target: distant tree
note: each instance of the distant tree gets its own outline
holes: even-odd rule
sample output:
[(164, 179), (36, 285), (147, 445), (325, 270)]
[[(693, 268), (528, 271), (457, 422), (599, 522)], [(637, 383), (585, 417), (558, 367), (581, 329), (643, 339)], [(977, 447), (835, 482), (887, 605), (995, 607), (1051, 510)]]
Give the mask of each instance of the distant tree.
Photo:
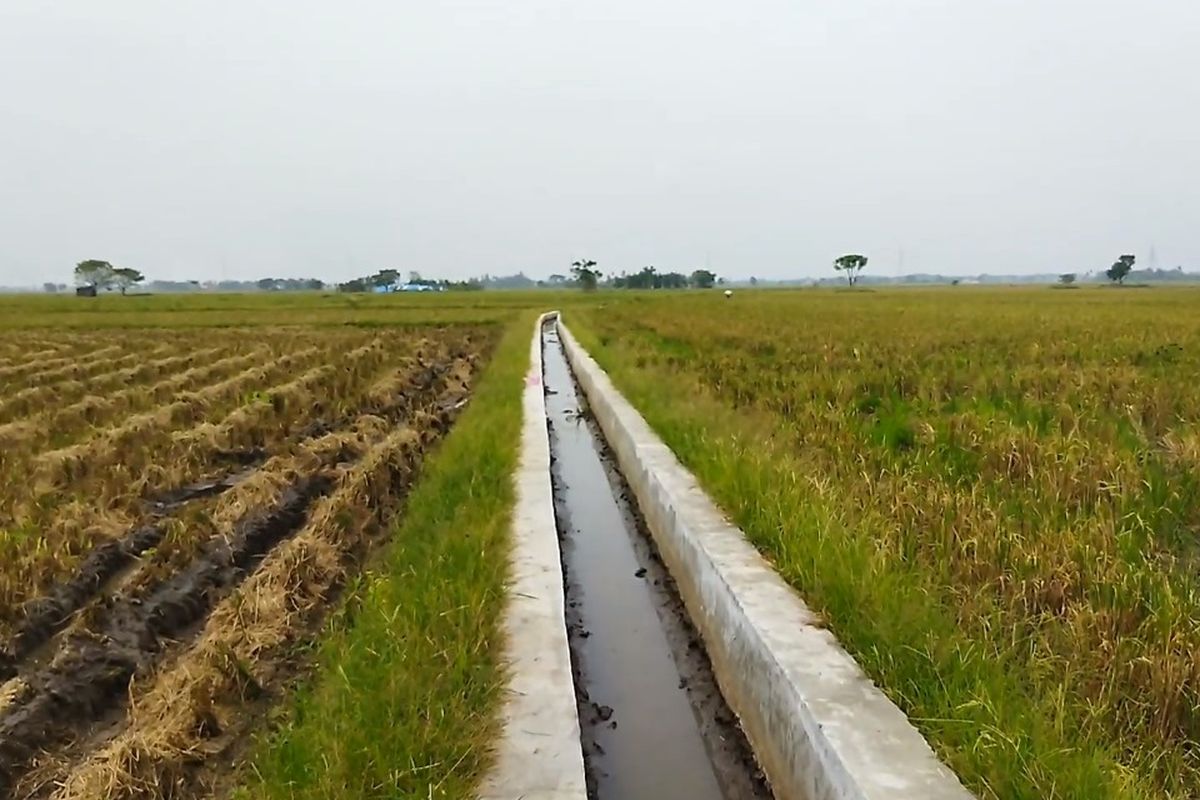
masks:
[(522, 289), (534, 287), (537, 283), (532, 279), (525, 275), (522, 270), (517, 273), (512, 275), (502, 276), (485, 276), (479, 281), (484, 289)]
[(752, 287), (758, 285), (758, 281), (757, 277), (752, 276), (749, 280), (749, 282)]
[(712, 288), (717, 278), (716, 274), (709, 270), (705, 269), (697, 269), (690, 275), (690, 285), (695, 288), (704, 289)]
[(136, 269), (128, 268), (117, 268), (113, 270), (113, 283), (120, 291), (122, 295), (126, 294), (129, 288), (145, 280), (144, 275)]
[(689, 283), (689, 276), (683, 274), (678, 272), (668, 272), (659, 275), (654, 288), (675, 289), (683, 289), (688, 287)]
[(1076, 273), (1066, 273), (1059, 275), (1059, 283), (1063, 285), (1071, 285), (1075, 283), (1077, 279)]
[(550, 275), (546, 282), (550, 286), (561, 286), (567, 282), (566, 276), (558, 273)]
[(98, 290), (112, 288), (115, 270), (110, 262), (99, 260), (90, 259), (78, 263), (75, 268), (74, 273), (76, 281), (79, 285), (92, 287)]
[(571, 271), (578, 285), (585, 291), (594, 291), (597, 287), (599, 279), (603, 273), (596, 268), (598, 262), (588, 259), (582, 259), (572, 262)]
[(272, 278), (264, 278), (256, 281), (257, 288), (263, 291), (275, 291), (278, 287), (278, 283), (276, 279)]
[(304, 288), (309, 290), (318, 291), (325, 289), (325, 283), (319, 279), (311, 278), (304, 281)]
[(661, 284), (661, 277), (658, 275), (656, 267), (650, 265), (644, 267), (636, 273), (626, 277), (625, 288), (642, 289), (649, 289), (660, 288)]
[(414, 270), (409, 272), (408, 283), (418, 284), (422, 283), (422, 277), (419, 271)]
[(1109, 280), (1118, 284), (1123, 284), (1124, 280), (1132, 270), (1136, 259), (1134, 255), (1127, 254), (1121, 256), (1105, 273)]
[(43, 284), (43, 290), (47, 293), (58, 293), (58, 286), (54, 283), (48, 282)]
[(837, 258), (834, 262), (834, 269), (840, 272), (845, 272), (850, 286), (852, 286), (858, 281), (858, 274), (868, 264), (868, 257), (858, 254), (846, 254)]
[(356, 278), (338, 285), (338, 292), (359, 293), (367, 291), (367, 284), (362, 278)]
[(382, 269), (368, 279), (371, 286), (379, 287), (392, 285), (398, 282), (399, 278), (399, 272), (394, 269)]

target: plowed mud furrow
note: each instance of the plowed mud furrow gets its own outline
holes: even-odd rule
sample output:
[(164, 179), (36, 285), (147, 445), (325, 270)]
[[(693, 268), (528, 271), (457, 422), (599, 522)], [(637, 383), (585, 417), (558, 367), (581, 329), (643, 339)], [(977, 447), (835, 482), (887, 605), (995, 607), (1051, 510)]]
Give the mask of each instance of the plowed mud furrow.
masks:
[(166, 646), (206, 616), (216, 602), (243, 578), (255, 561), (303, 523), (309, 504), (331, 484), (326, 476), (313, 476), (292, 486), (274, 509), (250, 513), (230, 538), (215, 540), (187, 569), (180, 571), (140, 597), (125, 595), (115, 597), (98, 610), (87, 630), (78, 631), (65, 641), (49, 666), (23, 678), (24, 690), (0, 715), (0, 791), (8, 791), (36, 752), (70, 735), (72, 726), (96, 721), (123, 702), (135, 672), (152, 664)]
[(92, 550), (84, 560), (75, 575), (51, 588), (47, 593), (27, 603), (22, 610), (22, 618), (12, 642), (0, 650), (0, 681), (7, 680), (16, 675), (18, 667), (35, 651), (66, 625), (70, 618), (100, 591), (113, 577), (130, 564), (142, 553), (158, 544), (166, 532), (162, 524), (148, 524), (131, 531), (127, 536), (101, 544)]
[(211, 790), (212, 774), (205, 771), (206, 760), (230, 749), (253, 728), (254, 718), (243, 711), (261, 702), (291, 674), (287, 654), (321, 619), (327, 604), (352, 567), (354, 558), (383, 527), (419, 466), (421, 457), (449, 422), (447, 414), (421, 421), (419, 429), (398, 429), (377, 445), (359, 466), (345, 473), (334, 490), (316, 505), (303, 529), (269, 554), (258, 570), (212, 612), (196, 642), (149, 682), (147, 690), (135, 699), (130, 716), (92, 753), (52, 783), (45, 774), (26, 786), (31, 797), (50, 792), (56, 800), (76, 800), (99, 796), (115, 800), (160, 797), (186, 797)]
[[(263, 378), (321, 356), (318, 348), (309, 348), (281, 358), (269, 367), (251, 367), (232, 377), (194, 392), (167, 406), (132, 417), (122, 424), (78, 445), (40, 456), (42, 472), (3, 495), (11, 508), (0, 508), (0, 529), (6, 524), (18, 529), (41, 532), (41, 536), (26, 536), (9, 545), (7, 565), (0, 573), (0, 630), (19, 606), (74, 566), (77, 554), (102, 540), (117, 537), (135, 524), (141, 488), (133, 486), (128, 474), (146, 470), (164, 441), (168, 441), (174, 422), (202, 414)], [(57, 543), (54, 549), (40, 546), (45, 540)], [(54, 500), (53, 506), (40, 501), (47, 496)]]
[[(157, 456), (171, 468), (148, 471), (143, 479), (144, 485), (122, 498), (123, 506), (99, 512), (88, 503), (78, 507), (79, 517), (59, 517), (48, 532), (57, 540), (71, 540), (71, 529), (86, 534), (88, 527), (107, 517), (120, 522), (124, 535), (110, 535), (97, 546), (110, 551), (150, 522), (188, 500), (215, 495), (244, 480), (250, 488), (254, 474), (265, 468), (279, 468), (266, 462), (271, 451), (277, 455), (294, 455), (308, 448), (325, 433), (353, 429), (356, 419), (348, 414), (332, 420), (313, 420), (309, 414), (317, 408), (309, 404), (297, 407), (303, 412), (300, 421), (284, 425), (278, 419), (260, 420), (259, 425), (269, 424), (280, 430), (299, 429), (280, 443), (271, 434), (259, 443), (271, 445), (270, 451), (259, 450), (249, 467), (240, 460), (229, 464), (221, 447), (230, 445), (220, 437), (193, 437), (188, 447), (172, 447)], [(417, 361), (400, 370), (385, 369), (383, 377), (354, 391), (353, 399), (357, 409), (395, 424), (414, 408), (422, 407), (447, 386), (464, 384), (473, 368), (474, 356), (462, 355), (447, 363)], [(41, 582), (19, 580), (4, 586), (0, 594), (7, 602), (0, 610), (0, 634), (8, 628), (8, 637), (15, 641), (26, 624), (24, 608), (18, 613), (14, 606), (41, 592), (48, 596), (60, 590), (64, 583), (45, 587), (47, 578), (80, 585), (103, 586), (86, 578), (87, 559), (63, 557), (44, 551), (40, 562), (9, 568), (14, 578), (28, 574)], [(15, 668), (25, 652), (0, 636), (0, 675), (4, 674), (5, 663)], [(170, 552), (182, 536), (173, 534), (163, 552)], [(153, 502), (138, 502), (138, 494), (154, 498)]]
[[(35, 591), (21, 590), (20, 566), (0, 570), (0, 595), (25, 596), (18, 616), (0, 624), (8, 659), (0, 653), (0, 797), (45, 798), (193, 797), (223, 768), (205, 759), (239, 744), (263, 715), (256, 712), (280, 692), (299, 667), (295, 648), (314, 633), (346, 578), (397, 511), (426, 451), (443, 435), (465, 403), (475, 372), (495, 341), (492, 331), (431, 329), (425, 342), (408, 331), (330, 333), (336, 344), (303, 348), (320, 339), (278, 336), (291, 351), (276, 362), (220, 380), (151, 412), (134, 416), (80, 444), (39, 457), (33, 497), (53, 487), (62, 501), (41, 541), (98, 543), (65, 559), (56, 555), (25, 580)], [(93, 539), (88, 527), (107, 519), (110, 532)]]
[[(86, 555), (72, 575), (23, 605), (12, 636), (7, 644), (0, 644), (0, 681), (11, 679), (36, 651), (67, 627), (75, 614), (100, 600), (114, 578), (139, 562), (139, 557), (163, 544), (169, 532), (186, 529), (198, 546), (221, 533), (208, 525), (188, 524), (168, 514), (178, 511), (192, 501), (213, 498), (239, 485), (250, 498), (232, 500), (234, 512), (221, 513), (222, 505), (211, 505), (207, 515), (218, 523), (223, 519), (229, 522), (227, 530), (233, 530), (247, 499), (258, 499), (266, 496), (254, 486), (256, 476), (270, 480), (271, 472), (294, 476), (301, 474), (298, 467), (302, 462), (314, 472), (331, 465), (347, 451), (346, 443), (334, 433), (306, 442), (318, 455), (305, 461), (275, 458), (257, 468), (232, 472), (221, 479), (182, 487), (171, 492), (167, 501), (158, 501), (145, 519), (123, 536), (100, 543)], [(136, 573), (128, 581), (133, 586), (152, 580), (152, 573), (140, 580)]]
[[(34, 650), (67, 625), (73, 615), (97, 597), (114, 577), (132, 564), (146, 551), (161, 546), (167, 553), (183, 538), (204, 539), (217, 534), (209, 525), (192, 518), (184, 520), (179, 516), (194, 501), (205, 501), (203, 513), (211, 517), (218, 495), (240, 486), (247, 494), (254, 495), (254, 478), (261, 472), (270, 472), (282, 468), (279, 458), (249, 467), (237, 467), (218, 478), (178, 487), (162, 494), (156, 501), (144, 503), (142, 514), (134, 516), (126, 533), (100, 542), (78, 560), (78, 565), (70, 573), (22, 603), (15, 620), (7, 621), (0, 616), (0, 630), (11, 629), (7, 644), (0, 638), (0, 680), (9, 677)], [(325, 448), (324, 461), (311, 459), (304, 463), (313, 468), (327, 466), (339, 455), (336, 450)], [(54, 572), (65, 576), (70, 560), (58, 562)], [(17, 589), (11, 587), (6, 593), (8, 601), (23, 596)], [(40, 575), (51, 574), (49, 565), (42, 565)], [(260, 492), (247, 500), (259, 499), (265, 496)], [(247, 501), (235, 500), (243, 508)], [(298, 443), (296, 448), (303, 448), (306, 443)]]
[(67, 626), (75, 614), (102, 595), (114, 578), (131, 566), (147, 551), (158, 546), (178, 519), (168, 516), (192, 501), (212, 498), (231, 488), (246, 477), (246, 471), (236, 471), (220, 479), (178, 488), (161, 500), (154, 503), (152, 511), (134, 527), (121, 537), (104, 541), (90, 550), (72, 574), (22, 606), (15, 631), (8, 643), (0, 643), (0, 682), (14, 676), (25, 661)]

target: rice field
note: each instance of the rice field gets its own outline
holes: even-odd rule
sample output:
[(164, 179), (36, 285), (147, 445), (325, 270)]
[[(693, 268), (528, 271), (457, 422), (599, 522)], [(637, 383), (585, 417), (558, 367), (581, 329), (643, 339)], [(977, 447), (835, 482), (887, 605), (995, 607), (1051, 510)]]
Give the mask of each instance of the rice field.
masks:
[(979, 796), (1002, 798), (1193, 797), (1200, 793), (1200, 581), (1197, 564), (1200, 523), (1200, 291), (1192, 288), (1140, 290), (946, 289), (931, 290), (738, 292), (729, 300), (705, 293), (607, 298), (566, 313), (567, 322), (666, 440), (890, 696), (908, 713), (939, 753)]
[(470, 797), (488, 761), (504, 674), (498, 657), (522, 379), (535, 311), (562, 307), (566, 322), (678, 455), (980, 798), (1185, 798), (1200, 795), (1200, 579), (1196, 578), (1200, 449), (1200, 289), (1051, 291), (1047, 289), (958, 288), (879, 291), (736, 291), (729, 301), (716, 292), (485, 293), (474, 297), (222, 296), (139, 298), (0, 298), (0, 725), (0, 796), (69, 799), (233, 796), (251, 798)]
[(0, 795), (67, 798), (174, 796), (207, 790), (223, 779), (220, 763), (254, 728), (267, 701), (296, 673), (295, 648), (309, 640), (358, 567), (392, 529), (424, 461), (463, 411), (503, 329), (494, 320), (446, 325), (434, 315), (409, 312), (400, 325), (287, 325), (290, 315), (258, 314), (257, 327), (196, 326), (198, 311), (146, 310), (147, 314), (176, 314), (176, 325), (144, 327), (135, 307), (82, 306), (104, 325), (30, 327), (0, 330), (0, 647)]

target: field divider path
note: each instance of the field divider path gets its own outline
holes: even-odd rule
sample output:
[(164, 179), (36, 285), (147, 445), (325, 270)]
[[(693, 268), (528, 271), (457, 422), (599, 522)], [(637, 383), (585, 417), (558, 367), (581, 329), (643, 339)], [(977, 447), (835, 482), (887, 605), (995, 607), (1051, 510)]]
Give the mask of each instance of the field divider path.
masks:
[(558, 330), (571, 367), (636, 499), (660, 553), (705, 644), (724, 698), (736, 713), (775, 794), (780, 800), (849, 799), (856, 800), (967, 800), (972, 797), (903, 714), (866, 676), (835, 638), (714, 503), (559, 319)]
[(509, 680), (501, 718), (503, 729), (496, 746), (496, 761), (480, 787), (479, 800), (511, 800), (516, 797), (543, 800), (586, 800), (588, 795), (566, 623), (562, 568), (550, 473), (550, 449), (542, 375), (541, 327), (558, 313), (543, 314), (535, 323), (523, 395), (523, 417), (519, 467), (515, 476), (516, 502), (513, 521), (508, 608), (505, 613), (506, 656)]

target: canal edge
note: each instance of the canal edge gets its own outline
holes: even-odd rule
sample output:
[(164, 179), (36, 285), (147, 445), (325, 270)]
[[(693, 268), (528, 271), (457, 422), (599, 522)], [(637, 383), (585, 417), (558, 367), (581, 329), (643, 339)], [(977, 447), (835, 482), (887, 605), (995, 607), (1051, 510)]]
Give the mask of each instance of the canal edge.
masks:
[(586, 800), (587, 792), (576, 699), (566, 626), (564, 590), (550, 473), (550, 453), (542, 378), (541, 330), (545, 320), (557, 318), (557, 311), (540, 315), (534, 327), (522, 399), (523, 416), (519, 466), (515, 476), (516, 500), (513, 518), (508, 597), (504, 626), (506, 640), (504, 660), (508, 678), (494, 763), (482, 782), (478, 800)]
[(927, 800), (968, 800), (973, 797), (936, 755), (901, 710), (882, 693), (801, 600), (727, 518), (583, 348), (558, 315), (557, 328), (572, 369), (635, 497), (657, 546), (675, 581), (694, 625), (700, 631), (726, 701), (736, 713), (778, 800), (878, 800), (900, 798)]

